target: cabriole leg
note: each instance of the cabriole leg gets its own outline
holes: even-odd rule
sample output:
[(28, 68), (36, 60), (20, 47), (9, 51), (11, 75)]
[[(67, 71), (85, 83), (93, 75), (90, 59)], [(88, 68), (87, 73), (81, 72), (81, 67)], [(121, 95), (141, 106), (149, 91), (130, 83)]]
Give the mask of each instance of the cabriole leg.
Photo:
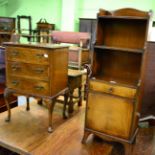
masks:
[(50, 99), (48, 100), (48, 104), (49, 118), (49, 124), (48, 131), (49, 133), (53, 132), (53, 126), (52, 122), (53, 114), (54, 107), (56, 102), (55, 99)]
[(8, 113), (8, 115), (5, 121), (8, 122), (11, 120), (11, 111), (9, 101), (10, 96), (14, 93), (11, 91), (7, 88), (6, 88), (4, 92), (4, 98), (7, 109)]
[(91, 132), (84, 130), (84, 135), (82, 141), (83, 144), (85, 144), (88, 137), (91, 133)]

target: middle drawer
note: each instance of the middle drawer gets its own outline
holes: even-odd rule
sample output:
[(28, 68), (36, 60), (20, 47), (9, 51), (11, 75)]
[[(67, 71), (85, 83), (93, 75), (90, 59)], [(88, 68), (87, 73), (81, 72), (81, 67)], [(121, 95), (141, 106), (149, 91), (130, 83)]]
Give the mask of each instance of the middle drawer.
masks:
[(20, 77), (24, 77), (36, 79), (47, 80), (49, 79), (49, 66), (47, 65), (45, 65), (32, 64), (17, 62), (9, 61), (7, 64), (7, 72), (8, 74)]

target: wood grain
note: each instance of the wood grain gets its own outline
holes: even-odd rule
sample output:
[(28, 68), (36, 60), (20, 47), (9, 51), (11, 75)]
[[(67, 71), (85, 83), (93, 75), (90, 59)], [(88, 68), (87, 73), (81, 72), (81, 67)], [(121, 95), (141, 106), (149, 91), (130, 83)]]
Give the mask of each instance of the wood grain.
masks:
[[(86, 144), (84, 145), (80, 142), (83, 136), (84, 120), (84, 114), (85, 104), (83, 101), (83, 107), (75, 107), (75, 111), (73, 116), (66, 120), (63, 120), (61, 115), (62, 113), (62, 105), (58, 104), (56, 105), (53, 117), (55, 130), (51, 135), (46, 131), (48, 119), (48, 113), (45, 105), (40, 106), (35, 103), (31, 103), (31, 111), (26, 111), (24, 106), (17, 107), (12, 110), (13, 115), (13, 119), (11, 123), (7, 124), (4, 120), (6, 116), (6, 112), (0, 114), (0, 145), (14, 151), (18, 153), (38, 155), (124, 155), (124, 148), (120, 143), (116, 143), (112, 142), (110, 143), (102, 140), (97, 137), (90, 136), (88, 139)], [(132, 155), (154, 155), (155, 151), (153, 146), (155, 145), (154, 137), (155, 135), (155, 130), (154, 126), (149, 128), (145, 128), (141, 129), (137, 137), (137, 142), (134, 148)], [(13, 152), (11, 152), (0, 147), (0, 154), (5, 152), (9, 155)]]

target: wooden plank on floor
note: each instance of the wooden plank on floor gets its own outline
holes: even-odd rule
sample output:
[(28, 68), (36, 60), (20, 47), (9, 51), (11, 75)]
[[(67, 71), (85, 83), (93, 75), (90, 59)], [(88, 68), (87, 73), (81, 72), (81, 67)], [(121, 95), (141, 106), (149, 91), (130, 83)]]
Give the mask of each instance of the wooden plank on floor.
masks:
[[(76, 154), (85, 154), (88, 148), (82, 149), (84, 145), (80, 143), (83, 135), (84, 117), (84, 107), (75, 112), (74, 116), (66, 120), (62, 119), (62, 105), (57, 106), (54, 112), (54, 119), (53, 119), (55, 131), (50, 134), (47, 132), (48, 122), (48, 112), (46, 107), (35, 104), (31, 104), (31, 111), (26, 111), (24, 106), (20, 106), (16, 108), (12, 109), (12, 119), (10, 123), (7, 123), (4, 121), (7, 115), (6, 111), (0, 115), (0, 145), (8, 149), (18, 153), (26, 154), (41, 155), (45, 154), (47, 155), (53, 153), (54, 155), (58, 154), (62, 154), (62, 152), (67, 155), (71, 154), (72, 155), (76, 152)], [(111, 148), (110, 146), (105, 152), (107, 154)]]

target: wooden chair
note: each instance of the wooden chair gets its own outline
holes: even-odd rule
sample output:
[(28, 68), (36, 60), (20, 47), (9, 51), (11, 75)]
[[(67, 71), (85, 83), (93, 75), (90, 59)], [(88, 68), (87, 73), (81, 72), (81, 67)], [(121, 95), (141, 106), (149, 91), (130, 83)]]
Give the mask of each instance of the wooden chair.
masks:
[[(32, 35), (32, 31), (33, 33), (32, 28), (32, 21), (31, 16), (22, 16), (18, 15), (17, 18), (17, 25), (18, 33), (22, 35), (22, 37), (28, 38), (26, 39), (29, 41), (31, 41), (32, 37), (33, 39)], [(22, 20), (27, 20), (28, 21), (28, 25), (26, 29), (25, 27), (23, 28), (22, 29), (22, 24), (20, 24), (24, 21)], [(24, 33), (23, 34), (23, 30), (26, 30), (24, 32), (27, 31), (28, 31), (28, 33)]]

